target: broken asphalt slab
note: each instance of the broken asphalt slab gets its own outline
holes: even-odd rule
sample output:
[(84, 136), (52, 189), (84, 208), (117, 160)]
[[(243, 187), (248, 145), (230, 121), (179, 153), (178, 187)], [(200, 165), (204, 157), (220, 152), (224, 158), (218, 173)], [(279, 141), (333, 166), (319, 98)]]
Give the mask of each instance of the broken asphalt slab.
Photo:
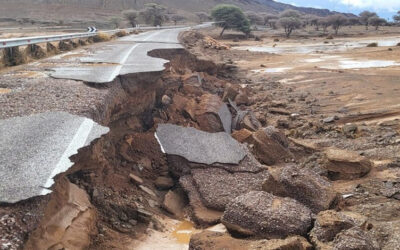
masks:
[(0, 180), (0, 202), (13, 203), (33, 197), (46, 194), (52, 192), (46, 188), (51, 187), (54, 182), (53, 177), (60, 173), (64, 172), (74, 164), (68, 158), (77, 153), (77, 150), (88, 145), (95, 139), (100, 137), (104, 134), (108, 133), (109, 129), (99, 125), (92, 120), (87, 118), (69, 114), (64, 112), (49, 112), (30, 116), (18, 117), (4, 120), (0, 120)]
[(160, 124), (157, 129), (156, 133), (156, 137), (164, 153), (183, 157), (191, 162), (210, 165), (216, 163), (237, 164), (246, 157), (246, 153), (238, 142), (231, 137), (230, 134), (224, 132), (214, 133), (209, 133), (198, 130), (194, 128), (187, 128), (170, 124)]

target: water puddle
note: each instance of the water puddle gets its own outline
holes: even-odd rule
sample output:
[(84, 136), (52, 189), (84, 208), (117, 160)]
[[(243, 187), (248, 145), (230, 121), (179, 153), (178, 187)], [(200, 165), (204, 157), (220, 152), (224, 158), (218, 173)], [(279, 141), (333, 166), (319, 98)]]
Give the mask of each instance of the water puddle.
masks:
[(382, 68), (400, 65), (400, 64), (395, 61), (385, 60), (365, 60), (361, 61), (351, 60), (340, 60), (338, 65), (333, 65), (321, 66), (321, 68), (330, 69), (356, 69), (377, 68)]
[(291, 67), (279, 67), (277, 68), (272, 68), (262, 69), (252, 70), (252, 72), (257, 73), (282, 73), (292, 69)]
[(320, 52), (333, 52), (344, 51), (357, 48), (362, 48), (366, 46), (371, 43), (378, 43), (378, 46), (396, 46), (400, 41), (400, 37), (392, 38), (382, 38), (375, 40), (363, 40), (358, 42), (348, 41), (334, 41), (330, 43), (298, 44), (295, 43), (291, 44), (276, 45), (250, 46), (246, 46), (234, 47), (234, 49), (241, 50), (248, 50), (254, 52), (263, 52), (277, 54), (306, 54)]
[(194, 234), (198, 232), (200, 232), (200, 230), (195, 229), (194, 225), (192, 222), (186, 221), (182, 221), (172, 233), (171, 235), (175, 238), (178, 243), (183, 244), (189, 244), (190, 240), (190, 237)]

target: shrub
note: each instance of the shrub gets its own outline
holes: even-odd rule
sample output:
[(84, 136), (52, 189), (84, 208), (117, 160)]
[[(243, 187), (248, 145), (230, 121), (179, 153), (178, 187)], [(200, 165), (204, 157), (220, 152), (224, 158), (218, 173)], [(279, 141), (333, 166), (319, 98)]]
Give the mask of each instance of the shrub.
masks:
[(93, 41), (96, 42), (101, 42), (108, 41), (112, 38), (111, 37), (110, 35), (105, 33), (100, 32), (95, 36), (93, 37)]
[(366, 46), (368, 47), (378, 47), (378, 43), (374, 42), (375, 43), (371, 43)]
[(246, 17), (243, 12), (239, 7), (232, 5), (225, 4), (221, 4), (216, 6), (212, 11), (211, 17), (218, 23), (215, 25), (222, 27), (222, 32), (221, 30), (220, 37), (221, 37), (226, 29), (230, 29), (239, 31), (243, 32), (247, 37), (250, 33), (250, 22)]

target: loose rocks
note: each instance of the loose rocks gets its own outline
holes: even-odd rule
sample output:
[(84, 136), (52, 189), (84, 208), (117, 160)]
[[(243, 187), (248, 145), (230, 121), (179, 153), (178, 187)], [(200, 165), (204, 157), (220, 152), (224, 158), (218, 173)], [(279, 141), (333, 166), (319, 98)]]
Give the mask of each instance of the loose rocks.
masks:
[(369, 173), (372, 167), (372, 163), (366, 158), (354, 152), (344, 150), (334, 149), (333, 148), (326, 151), (326, 159), (324, 167), (328, 170), (330, 179), (334, 180), (343, 179), (354, 179), (362, 177)]
[(289, 165), (281, 170), (277, 177), (270, 176), (272, 177), (266, 180), (263, 186), (263, 190), (278, 196), (289, 197), (298, 201), (310, 208), (315, 213), (329, 209), (338, 197), (338, 194), (333, 189), (329, 181), (323, 177), (308, 169), (301, 169), (294, 165)]
[(284, 198), (278, 197), (263, 191), (253, 191), (238, 197), (228, 204), (222, 218), (222, 223), (231, 231), (246, 235), (262, 237), (267, 239), (278, 238), (284, 238), (290, 235), (306, 235), (312, 221), (311, 214), (311, 210), (298, 202), (290, 198)]

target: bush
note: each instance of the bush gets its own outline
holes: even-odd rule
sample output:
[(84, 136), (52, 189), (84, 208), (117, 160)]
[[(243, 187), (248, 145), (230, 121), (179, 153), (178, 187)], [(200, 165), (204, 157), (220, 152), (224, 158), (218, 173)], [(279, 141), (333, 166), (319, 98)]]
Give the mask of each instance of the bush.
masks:
[(93, 37), (93, 41), (96, 42), (100, 42), (109, 41), (111, 38), (111, 36), (105, 33), (100, 32), (95, 36)]
[(211, 17), (218, 23), (215, 25), (222, 27), (222, 32), (221, 30), (220, 37), (221, 37), (226, 29), (230, 29), (235, 30), (242, 32), (248, 36), (250, 33), (250, 23), (241, 9), (234, 5), (222, 4), (216, 6), (212, 11)]
[(371, 43), (366, 46), (368, 47), (378, 47), (378, 43), (374, 42), (375, 43)]
[(118, 37), (123, 37), (127, 35), (127, 32), (124, 30), (120, 30), (122, 31), (119, 31), (114, 35)]

